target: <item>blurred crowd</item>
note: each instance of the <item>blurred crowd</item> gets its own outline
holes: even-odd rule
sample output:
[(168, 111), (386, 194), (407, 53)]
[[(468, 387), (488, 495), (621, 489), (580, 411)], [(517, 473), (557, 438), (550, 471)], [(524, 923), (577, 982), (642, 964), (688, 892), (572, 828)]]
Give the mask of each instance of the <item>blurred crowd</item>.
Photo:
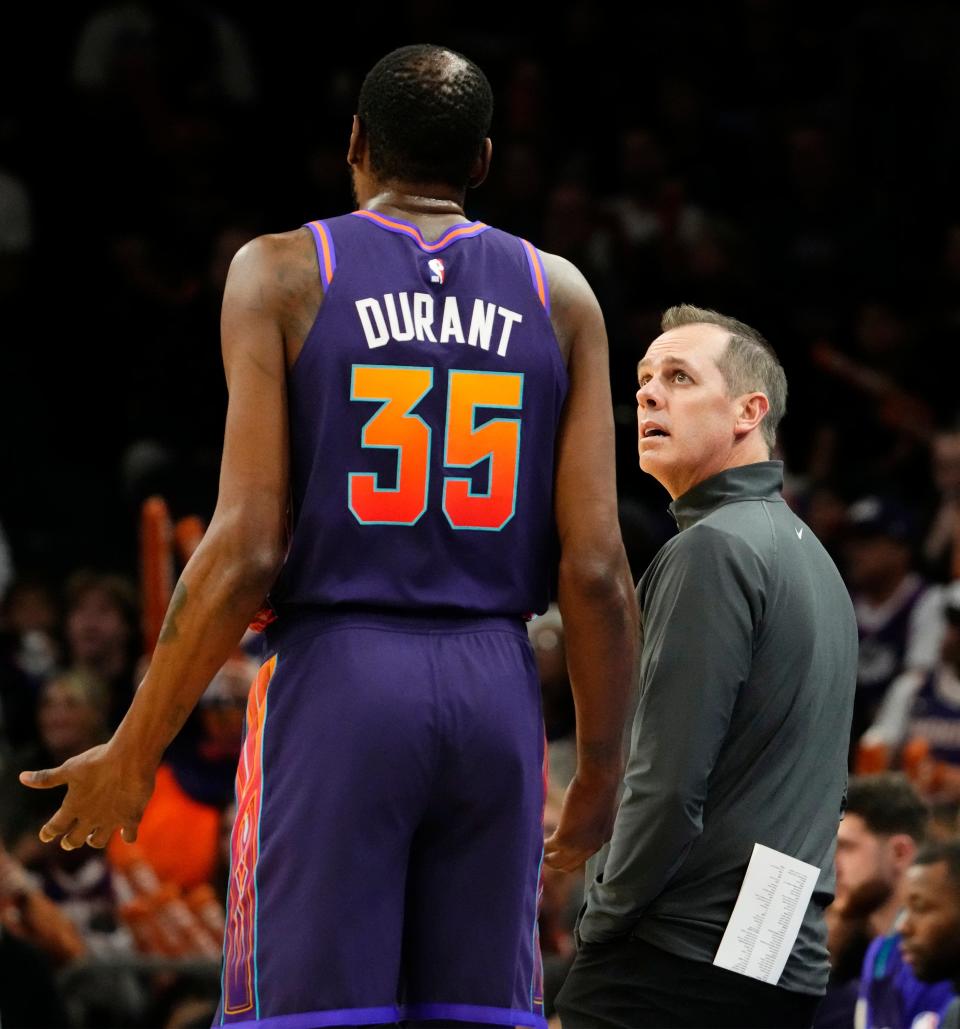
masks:
[[(247, 693), (258, 667), (259, 644), (253, 632), (209, 684), (192, 716), (166, 754), (156, 776), (156, 789), (133, 845), (114, 837), (104, 851), (87, 847), (71, 851), (40, 843), (37, 832), (58, 808), (63, 791), (29, 790), (16, 780), (19, 770), (55, 767), (74, 755), (105, 742), (122, 717), (143, 670), (137, 595), (131, 582), (115, 574), (80, 570), (67, 580), (62, 596), (35, 580), (15, 580), (3, 601), (0, 655), (0, 960), (24, 971), (14, 978), (5, 972), (0, 999), (6, 1025), (153, 1025), (174, 986), (179, 1006), (208, 1002), (201, 1014), (208, 1025), (218, 985), (234, 806), (233, 781), (242, 742)], [(59, 990), (52, 979), (59, 970), (76, 988)]]
[[(49, 25), (38, 11), (14, 11), (0, 43), (0, 291), (4, 330), (3, 479), (0, 513), (0, 962), (52, 1006), (6, 1024), (205, 1025), (222, 925), (233, 780), (255, 643), (223, 668), (166, 758), (138, 845), (68, 852), (38, 845), (36, 832), (58, 801), (15, 782), (18, 769), (48, 767), (105, 739), (125, 711), (143, 666), (136, 586), (136, 527), (143, 498), (163, 493), (176, 517), (213, 511), (226, 398), (218, 345), (218, 310), (230, 257), (247, 239), (351, 208), (344, 153), (362, 73), (383, 53), (405, 41), (441, 42), (470, 54), (489, 74), (496, 96), (492, 177), (468, 201), (468, 213), (571, 259), (585, 271), (603, 306), (609, 332), (623, 531), (635, 578), (674, 529), (662, 490), (636, 469), (635, 366), (667, 305), (684, 301), (714, 307), (759, 327), (780, 353), (791, 387), (781, 443), (789, 500), (834, 555), (853, 596), (862, 640), (850, 770), (881, 786), (844, 822), (897, 851), (860, 896), (841, 863), (833, 928), (836, 998), (856, 999), (869, 941), (889, 937), (905, 904), (906, 873), (926, 839), (954, 835), (960, 798), (960, 409), (945, 357), (960, 340), (960, 139), (942, 114), (960, 99), (960, 11), (951, 3), (742, 1), (721, 5), (634, 5), (609, 18), (602, 5), (576, 0), (554, 6), (547, 26), (532, 8), (497, 28), (433, 0), (340, 10), (335, 39), (320, 7), (286, 18), (268, 12), (138, 1), (73, 7)], [(572, 769), (573, 717), (559, 617), (553, 612), (530, 626), (542, 674), (552, 770), (547, 826)], [(571, 958), (579, 881), (548, 873), (541, 924), (549, 998)], [(89, 969), (86, 988), (54, 989), (77, 966)], [(906, 790), (918, 816), (906, 827), (895, 819)], [(44, 39), (44, 62), (23, 41)]]

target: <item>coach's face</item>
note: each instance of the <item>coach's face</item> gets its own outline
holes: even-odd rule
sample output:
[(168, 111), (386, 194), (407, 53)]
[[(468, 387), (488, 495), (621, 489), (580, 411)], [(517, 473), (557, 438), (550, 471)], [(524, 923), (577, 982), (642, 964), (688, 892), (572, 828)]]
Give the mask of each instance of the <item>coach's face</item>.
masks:
[(700, 323), (670, 329), (653, 341), (638, 366), (638, 443), (640, 468), (654, 477), (676, 498), (703, 480), (729, 467), (738, 433), (745, 431), (740, 424), (742, 406), (737, 398), (731, 397), (717, 362), (725, 350), (729, 337), (728, 330), (713, 324)]

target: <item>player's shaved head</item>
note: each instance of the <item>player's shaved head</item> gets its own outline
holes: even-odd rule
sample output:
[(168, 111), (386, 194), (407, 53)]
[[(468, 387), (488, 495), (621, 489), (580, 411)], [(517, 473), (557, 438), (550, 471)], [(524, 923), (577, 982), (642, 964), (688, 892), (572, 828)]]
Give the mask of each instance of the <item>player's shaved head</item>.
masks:
[(402, 47), (384, 56), (366, 76), (359, 95), (358, 116), (366, 133), (371, 167), (380, 179), (408, 182), (440, 182), (465, 189), (490, 127), (493, 107), (492, 89), (484, 73), (465, 56), (440, 46), (423, 44)]

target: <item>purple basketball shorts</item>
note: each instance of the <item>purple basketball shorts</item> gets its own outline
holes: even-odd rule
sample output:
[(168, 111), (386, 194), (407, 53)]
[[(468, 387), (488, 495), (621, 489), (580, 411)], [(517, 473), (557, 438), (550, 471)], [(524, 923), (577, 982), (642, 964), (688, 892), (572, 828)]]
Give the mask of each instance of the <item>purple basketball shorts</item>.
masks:
[(215, 1023), (276, 1029), (384, 1024), (457, 1023), (544, 1027), (537, 911), (543, 845), (544, 743), (538, 676), (522, 621), (495, 617), (431, 617), (388, 613), (318, 612), (273, 624), (268, 631), (268, 656), (250, 692), (244, 747), (237, 774), (237, 817), (233, 832), (221, 1002)]

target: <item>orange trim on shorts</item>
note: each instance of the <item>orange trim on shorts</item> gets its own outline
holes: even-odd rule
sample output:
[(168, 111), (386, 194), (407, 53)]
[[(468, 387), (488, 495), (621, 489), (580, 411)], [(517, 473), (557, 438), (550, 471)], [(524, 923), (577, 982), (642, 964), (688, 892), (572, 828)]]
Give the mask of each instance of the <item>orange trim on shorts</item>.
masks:
[(235, 1015), (257, 1009), (255, 1017), (259, 1018), (259, 1007), (256, 962), (257, 936), (257, 897), (256, 874), (259, 854), (263, 783), (263, 741), (267, 709), (267, 692), (278, 662), (278, 655), (274, 655), (260, 669), (249, 693), (246, 716), (246, 735), (238, 766), (236, 781), (237, 811), (231, 838), (231, 865), (228, 898), (228, 910), (224, 941), (223, 994), (224, 1015)]

